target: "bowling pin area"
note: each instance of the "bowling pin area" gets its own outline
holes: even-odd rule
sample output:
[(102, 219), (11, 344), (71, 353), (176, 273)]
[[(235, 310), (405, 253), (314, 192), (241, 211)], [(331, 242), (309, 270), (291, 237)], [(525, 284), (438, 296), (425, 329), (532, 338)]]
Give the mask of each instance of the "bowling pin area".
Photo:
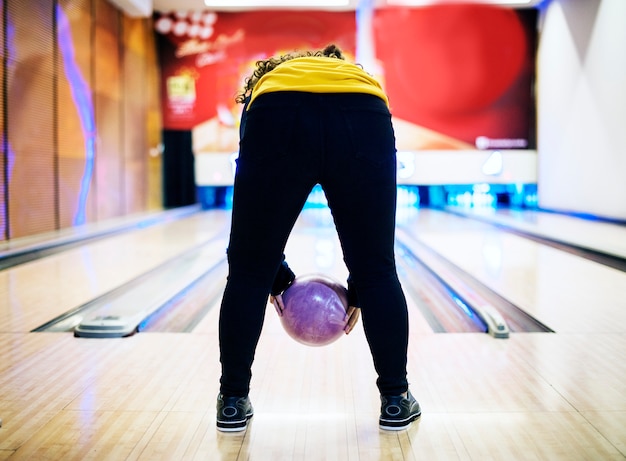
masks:
[[(227, 272), (225, 255), (231, 212), (190, 207), (136, 216), (12, 242), (3, 248), (0, 275), (0, 460), (334, 460), (384, 461), (391, 460), (626, 460), (626, 228), (622, 225), (541, 212), (455, 207), (435, 210), (408, 205), (398, 207), (396, 254), (398, 270), (408, 301), (411, 334), (408, 355), (409, 386), (422, 406), (422, 418), (405, 431), (388, 432), (378, 429), (380, 404), (371, 357), (360, 321), (353, 332), (322, 348), (300, 344), (286, 334), (270, 302), (254, 365), (251, 398), (256, 413), (244, 433), (221, 433), (215, 427), (215, 406), (220, 374), (217, 330), (220, 300)], [(287, 261), (297, 274), (322, 273), (345, 282), (347, 274), (328, 208), (318, 204), (303, 210), (286, 248)]]

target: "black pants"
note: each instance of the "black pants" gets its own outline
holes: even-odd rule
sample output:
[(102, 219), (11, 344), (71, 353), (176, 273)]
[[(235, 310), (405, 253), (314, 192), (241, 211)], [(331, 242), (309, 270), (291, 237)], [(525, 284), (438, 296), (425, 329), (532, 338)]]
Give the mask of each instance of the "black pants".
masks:
[(396, 198), (396, 173), (395, 140), (389, 111), (382, 99), (366, 94), (323, 94), (300, 92), (276, 92), (259, 96), (250, 107), (242, 139), (234, 187), (232, 222), (228, 254), (229, 273), (221, 307), (219, 329), (222, 371), (221, 392), (228, 396), (243, 396), (249, 393), (251, 369), (265, 314), (269, 292), (291, 230), (312, 188), (319, 183), (325, 192), (342, 247), (345, 262), (359, 297), (362, 321), (378, 376), (377, 385), (382, 395), (395, 395), (407, 391), (406, 368), (408, 325), (406, 300), (397, 277), (394, 252)]

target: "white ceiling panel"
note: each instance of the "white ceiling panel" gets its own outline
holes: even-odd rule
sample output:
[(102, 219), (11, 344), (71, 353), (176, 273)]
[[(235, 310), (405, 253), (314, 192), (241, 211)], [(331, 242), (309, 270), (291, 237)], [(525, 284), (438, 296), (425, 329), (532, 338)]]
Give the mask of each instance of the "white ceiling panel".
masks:
[[(377, 8), (402, 5), (409, 6), (423, 6), (451, 2), (448, 0), (153, 0), (153, 6), (156, 11), (193, 10), (238, 11), (246, 11), (258, 9), (298, 9), (345, 10), (356, 10), (360, 2), (367, 1), (373, 1)], [(513, 7), (533, 7), (547, 0), (472, 0), (465, 3), (475, 3), (492, 4)], [(464, 0), (456, 0), (458, 4)]]

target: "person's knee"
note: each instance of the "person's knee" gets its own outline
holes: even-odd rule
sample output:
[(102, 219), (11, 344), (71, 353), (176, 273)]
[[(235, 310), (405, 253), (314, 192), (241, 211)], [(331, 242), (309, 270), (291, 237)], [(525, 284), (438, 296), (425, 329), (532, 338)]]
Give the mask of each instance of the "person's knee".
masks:
[(388, 293), (398, 289), (400, 285), (395, 269), (389, 269), (391, 270), (379, 271), (373, 271), (361, 274), (350, 274), (351, 284), (361, 302), (365, 299), (372, 296), (377, 292), (381, 292), (382, 291)]
[(391, 261), (382, 261), (378, 263), (365, 265), (363, 264), (350, 266), (350, 280), (357, 287), (364, 284), (371, 284), (388, 283), (397, 279), (397, 275), (395, 263), (392, 259)]
[(230, 281), (240, 284), (246, 284), (265, 287), (271, 287), (274, 281), (275, 275), (282, 260), (279, 254), (277, 258), (266, 255), (254, 254), (229, 249), (228, 254), (229, 272), (228, 277)]

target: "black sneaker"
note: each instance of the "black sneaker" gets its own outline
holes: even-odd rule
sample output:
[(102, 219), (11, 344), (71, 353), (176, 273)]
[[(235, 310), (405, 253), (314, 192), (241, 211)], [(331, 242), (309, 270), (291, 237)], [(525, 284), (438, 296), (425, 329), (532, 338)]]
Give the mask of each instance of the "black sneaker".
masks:
[(394, 396), (381, 396), (381, 415), (379, 421), (380, 428), (384, 430), (391, 430), (395, 431), (402, 430), (406, 428), (421, 415), (420, 405), (408, 390), (406, 398), (402, 395)]
[(253, 408), (248, 396), (242, 397), (225, 397), (220, 393), (217, 398), (217, 429), (224, 432), (229, 432), (242, 431), (246, 429), (248, 421), (253, 415)]

